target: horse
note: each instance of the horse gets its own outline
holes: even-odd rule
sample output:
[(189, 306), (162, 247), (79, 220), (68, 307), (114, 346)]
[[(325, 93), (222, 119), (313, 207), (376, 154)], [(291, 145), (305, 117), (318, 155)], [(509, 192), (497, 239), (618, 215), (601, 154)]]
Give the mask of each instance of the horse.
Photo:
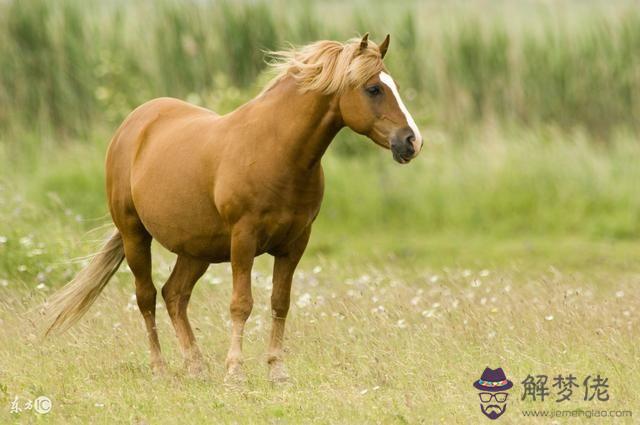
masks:
[(400, 97), (398, 87), (383, 63), (390, 41), (389, 35), (378, 45), (365, 36), (342, 43), (326, 40), (273, 53), (271, 64), (278, 73), (256, 98), (225, 115), (172, 98), (158, 98), (143, 104), (129, 114), (110, 141), (106, 158), (106, 189), (110, 214), (116, 229), (102, 248), (76, 276), (45, 303), (46, 334), (67, 329), (86, 312), (125, 258), (135, 279), (135, 292), (138, 306), (146, 324), (152, 373), (162, 373), (166, 370), (159, 343), (155, 318), (157, 290), (152, 281), (150, 244), (153, 239), (177, 256), (176, 263), (161, 292), (179, 343), (187, 373), (200, 376), (206, 368), (186, 313), (193, 287), (211, 263), (230, 262), (232, 271), (231, 338), (226, 361), (226, 381), (241, 382), (247, 379), (243, 370), (242, 344), (243, 330), (252, 310), (251, 271), (255, 257), (267, 252), (274, 257), (271, 303), (272, 323), (267, 352), (268, 378), (275, 383), (288, 380), (283, 358), (283, 338), (294, 272), (307, 245), (313, 223), (320, 210), (324, 187), (321, 158), (339, 130), (346, 126), (392, 152), (393, 160), (405, 164), (418, 155), (424, 142), (419, 130)]

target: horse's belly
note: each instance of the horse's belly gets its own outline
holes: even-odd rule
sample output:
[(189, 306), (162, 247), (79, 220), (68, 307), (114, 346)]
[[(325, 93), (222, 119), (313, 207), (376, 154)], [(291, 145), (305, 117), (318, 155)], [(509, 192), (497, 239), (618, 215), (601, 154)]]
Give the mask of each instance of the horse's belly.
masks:
[(162, 246), (179, 255), (186, 255), (212, 262), (228, 261), (230, 256), (230, 233), (213, 204), (205, 194), (195, 194), (187, 190), (170, 190), (171, 186), (152, 190), (143, 189), (144, 185), (138, 184), (131, 188), (135, 207), (139, 217), (147, 230)]
[(214, 232), (203, 229), (200, 231), (194, 227), (187, 228), (176, 226), (176, 227), (157, 224), (153, 222), (145, 222), (143, 218), (143, 222), (151, 234), (162, 246), (178, 255), (184, 255), (214, 263), (220, 262), (229, 261), (230, 257), (230, 235), (224, 232)]

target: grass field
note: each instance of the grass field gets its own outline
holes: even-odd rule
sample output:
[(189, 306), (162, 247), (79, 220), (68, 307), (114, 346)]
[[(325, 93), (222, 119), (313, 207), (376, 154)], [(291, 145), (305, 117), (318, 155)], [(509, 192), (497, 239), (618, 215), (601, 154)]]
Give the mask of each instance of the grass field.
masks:
[[(37, 314), (27, 314), (81, 267), (70, 260), (94, 251), (101, 232), (86, 232), (107, 223), (102, 164), (106, 133), (87, 144), (72, 143), (14, 157), (4, 150), (0, 208), (0, 422), (103, 423), (345, 423), (426, 423), (466, 423), (483, 420), (472, 384), (486, 366), (503, 367), (515, 385), (502, 423), (548, 423), (552, 420), (523, 418), (521, 409), (557, 409), (555, 401), (521, 402), (522, 380), (529, 374), (600, 374), (609, 378), (610, 401), (562, 403), (562, 409), (614, 409), (638, 411), (640, 353), (636, 346), (640, 327), (638, 214), (637, 167), (640, 151), (629, 134), (603, 147), (560, 132), (479, 133), (477, 137), (457, 147), (448, 137), (432, 134), (432, 143), (422, 157), (402, 168), (367, 140), (345, 138), (335, 142), (367, 146), (365, 156), (344, 157), (332, 152), (325, 162), (327, 185), (325, 203), (295, 282), (287, 338), (287, 362), (293, 379), (289, 386), (273, 388), (267, 381), (264, 354), (269, 322), (269, 260), (260, 258), (254, 282), (256, 305), (248, 326), (245, 348), (249, 383), (243, 391), (223, 387), (224, 358), (228, 345), (228, 305), (231, 285), (227, 265), (213, 266), (196, 288), (190, 313), (210, 370), (202, 380), (186, 377), (166, 311), (159, 306), (161, 344), (170, 363), (170, 376), (154, 380), (149, 369), (143, 322), (134, 305), (132, 279), (125, 266), (81, 324), (61, 337), (41, 340)], [(18, 396), (21, 404), (44, 394), (53, 400), (54, 410), (45, 416), (29, 411), (10, 413), (11, 402)], [(158, 248), (155, 266), (157, 287), (168, 276), (172, 263), (169, 255)], [(633, 424), (633, 417), (615, 421)]]
[[(308, 257), (297, 274), (292, 297), (293, 307), (288, 323), (287, 360), (293, 382), (281, 388), (267, 383), (264, 356), (270, 315), (268, 305), (270, 283), (267, 259), (259, 262), (254, 278), (255, 307), (247, 329), (245, 348), (249, 382), (243, 390), (225, 388), (222, 383), (228, 338), (229, 275), (227, 266), (213, 266), (195, 290), (190, 313), (210, 370), (203, 379), (187, 378), (166, 311), (158, 304), (161, 343), (170, 365), (170, 376), (153, 380), (147, 364), (147, 350), (143, 324), (134, 300), (131, 276), (123, 269), (82, 323), (64, 336), (43, 341), (25, 310), (32, 307), (51, 291), (51, 287), (35, 288), (13, 281), (2, 289), (0, 369), (2, 380), (0, 421), (71, 423), (262, 423), (477, 423), (482, 420), (472, 383), (486, 366), (503, 367), (516, 386), (502, 423), (532, 423), (521, 416), (520, 409), (556, 409), (556, 401), (522, 402), (520, 382), (529, 374), (600, 374), (609, 378), (610, 401), (564, 403), (562, 408), (637, 410), (640, 372), (638, 291), (639, 274), (631, 268), (618, 267), (615, 249), (579, 271), (563, 268), (561, 258), (545, 268), (533, 266), (529, 260), (516, 254), (511, 265), (483, 269), (481, 256), (467, 266), (432, 267), (429, 257), (414, 262), (386, 258), (354, 260), (347, 266), (319, 257)], [(47, 394), (55, 406), (45, 418), (30, 411), (11, 415), (9, 405), (16, 395), (24, 400)], [(158, 251), (156, 282), (168, 277), (169, 257)]]
[[(632, 411), (634, 416), (613, 419), (605, 423), (638, 423), (640, 383), (640, 166), (640, 18), (635, 1), (479, 2), (392, 1), (306, 2), (226, 1), (8, 1), (0, 2), (0, 424), (9, 423), (283, 423), (482, 423), (478, 394), (472, 385), (486, 367), (502, 367), (513, 384), (506, 413), (495, 423), (582, 423), (591, 410)], [(170, 369), (168, 377), (152, 378), (143, 321), (136, 307), (132, 277), (125, 264), (82, 322), (64, 335), (42, 340), (38, 306), (82, 267), (81, 257), (95, 251), (110, 223), (105, 202), (103, 161), (107, 143), (124, 116), (139, 103), (158, 96), (176, 96), (226, 114), (255, 95), (269, 79), (263, 51), (324, 38), (344, 40), (368, 30), (378, 42), (389, 31), (393, 41), (385, 60), (426, 139), (423, 154), (406, 167), (393, 163), (390, 154), (346, 130), (339, 134), (324, 159), (326, 198), (295, 280), (285, 342), (291, 383), (273, 387), (266, 379), (265, 351), (269, 326), (270, 258), (258, 258), (254, 278), (255, 307), (247, 328), (245, 349), (248, 384), (242, 389), (223, 386), (224, 360), (229, 341), (230, 272), (227, 265), (213, 265), (196, 287), (189, 312), (209, 368), (200, 380), (185, 375), (174, 333), (160, 298), (158, 308), (160, 340)], [(584, 401), (581, 386), (570, 402), (557, 403), (551, 380), (557, 374), (608, 377), (609, 401)], [(520, 400), (526, 375), (548, 375), (551, 394), (546, 401)], [(155, 283), (159, 289), (174, 264), (172, 255), (155, 245)], [(53, 410), (44, 416), (29, 410), (10, 412), (17, 396), (19, 406), (44, 394), (53, 400)], [(582, 418), (524, 418), (522, 410), (581, 411)]]

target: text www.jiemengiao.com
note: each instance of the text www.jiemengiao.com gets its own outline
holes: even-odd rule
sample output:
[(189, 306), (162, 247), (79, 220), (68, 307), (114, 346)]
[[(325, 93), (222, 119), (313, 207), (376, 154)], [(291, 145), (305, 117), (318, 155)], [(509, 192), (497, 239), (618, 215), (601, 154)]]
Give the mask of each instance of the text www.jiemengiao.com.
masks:
[(604, 417), (611, 418), (628, 418), (633, 416), (631, 410), (583, 410), (579, 409), (571, 410), (558, 410), (554, 409), (538, 410), (533, 409), (531, 410), (523, 410), (522, 415), (526, 417), (547, 417), (551, 418), (564, 417), (587, 418), (600, 418)]

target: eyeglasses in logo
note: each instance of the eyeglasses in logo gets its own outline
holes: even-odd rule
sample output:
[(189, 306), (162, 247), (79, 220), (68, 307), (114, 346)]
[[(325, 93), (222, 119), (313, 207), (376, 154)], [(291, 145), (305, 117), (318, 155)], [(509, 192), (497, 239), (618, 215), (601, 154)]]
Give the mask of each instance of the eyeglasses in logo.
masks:
[(501, 416), (506, 411), (508, 394), (507, 391), (514, 386), (512, 382), (508, 380), (502, 368), (498, 368), (494, 370), (487, 367), (482, 374), (481, 378), (473, 383), (474, 387), (479, 390), (480, 406), (482, 413), (490, 419), (494, 420)]

